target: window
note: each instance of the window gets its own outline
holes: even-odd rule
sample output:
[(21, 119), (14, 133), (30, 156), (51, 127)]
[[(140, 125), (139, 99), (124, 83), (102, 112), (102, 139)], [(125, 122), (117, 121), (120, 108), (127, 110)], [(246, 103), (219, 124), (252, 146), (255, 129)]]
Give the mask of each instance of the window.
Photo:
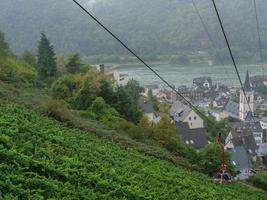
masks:
[(197, 120), (197, 117), (195, 115), (194, 120)]
[(194, 141), (192, 140), (190, 140), (191, 144), (194, 144)]
[(193, 118), (189, 117), (189, 121), (191, 121), (191, 119)]
[(190, 123), (191, 126), (193, 126), (193, 123)]
[(189, 141), (186, 141), (186, 144), (189, 144)]
[(234, 163), (232, 164), (236, 166), (236, 162), (235, 161), (231, 162)]

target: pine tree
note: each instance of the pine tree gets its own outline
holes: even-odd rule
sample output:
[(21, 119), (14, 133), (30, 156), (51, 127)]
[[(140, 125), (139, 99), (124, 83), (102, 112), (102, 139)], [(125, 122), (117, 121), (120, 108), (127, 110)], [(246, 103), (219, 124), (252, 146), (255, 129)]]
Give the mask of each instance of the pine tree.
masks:
[(67, 71), (72, 74), (74, 74), (78, 72), (79, 72), (80, 68), (81, 64), (82, 66), (80, 59), (80, 55), (78, 54), (74, 54), (69, 60), (69, 61), (66, 66)]
[(48, 39), (44, 33), (42, 33), (41, 36), (41, 40), (39, 41), (38, 50), (38, 65), (40, 76), (45, 78), (50, 77), (56, 76), (57, 72), (57, 68), (55, 54), (53, 47), (53, 46)]
[(6, 42), (4, 33), (2, 32), (0, 32), (0, 57), (5, 57), (12, 56), (13, 54), (8, 43)]

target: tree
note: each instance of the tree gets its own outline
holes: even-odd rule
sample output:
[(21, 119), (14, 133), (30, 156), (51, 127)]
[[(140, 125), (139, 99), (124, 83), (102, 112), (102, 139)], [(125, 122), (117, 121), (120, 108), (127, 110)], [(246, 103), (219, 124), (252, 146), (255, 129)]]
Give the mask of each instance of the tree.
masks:
[[(208, 174), (211, 176), (215, 174), (220, 168), (221, 164), (221, 151), (220, 147), (217, 143), (213, 143), (206, 146), (202, 149), (200, 150), (199, 154), (201, 159), (199, 164), (204, 172), (207, 174)], [(226, 157), (225, 161), (231, 173), (232, 172), (234, 171), (234, 166), (231, 164), (230, 159), (230, 154), (226, 152), (225, 153), (225, 157)]]
[(61, 76), (61, 77), (57, 79), (57, 80), (53, 82), (52, 86), (52, 90), (54, 94), (56, 97), (65, 98), (71, 97), (73, 93), (76, 88), (76, 83), (74, 77), (70, 76)]
[(37, 58), (38, 56), (38, 61), (39, 75), (44, 78), (52, 77), (56, 76), (57, 72), (57, 68), (56, 61), (55, 53), (52, 45), (44, 33), (42, 33), (41, 36), (41, 38), (38, 45), (38, 53)]
[(36, 69), (37, 63), (36, 57), (34, 53), (30, 51), (24, 51), (21, 55), (21, 59), (25, 61), (27, 63), (33, 67), (35, 67)]
[(114, 105), (115, 104), (117, 100), (116, 95), (114, 91), (112, 81), (110, 80), (106, 77), (102, 77), (101, 81), (100, 82), (100, 91), (99, 96), (101, 96), (105, 101), (107, 103), (111, 105)]
[(81, 87), (76, 94), (75, 94), (73, 103), (76, 109), (88, 109), (91, 105), (94, 100), (99, 96), (100, 90), (100, 83), (101, 77), (97, 71), (93, 69), (86, 74), (83, 80)]
[(122, 87), (122, 86), (117, 88), (116, 95), (117, 102), (116, 103), (114, 106), (118, 112), (128, 120), (137, 124), (142, 115), (142, 113), (138, 105), (138, 103), (139, 93), (136, 97), (135, 91), (131, 90), (134, 88), (128, 87)]
[(171, 151), (173, 151), (177, 150), (177, 149), (181, 143), (181, 141), (178, 135), (177, 134), (175, 126), (171, 121), (171, 119), (166, 115), (164, 115), (160, 121), (156, 126), (155, 131), (155, 140), (160, 144), (166, 148)]
[(12, 56), (13, 54), (8, 43), (6, 42), (4, 33), (2, 32), (0, 32), (0, 57), (4, 58), (7, 57)]
[(73, 54), (75, 55), (71, 56), (66, 66), (67, 72), (71, 73), (72, 74), (78, 73), (82, 64), (81, 62), (80, 55), (78, 54)]
[(150, 122), (148, 117), (147, 116), (143, 116), (139, 121), (138, 125), (143, 129), (144, 135), (147, 138), (151, 138), (153, 135), (153, 129), (151, 125), (151, 122)]

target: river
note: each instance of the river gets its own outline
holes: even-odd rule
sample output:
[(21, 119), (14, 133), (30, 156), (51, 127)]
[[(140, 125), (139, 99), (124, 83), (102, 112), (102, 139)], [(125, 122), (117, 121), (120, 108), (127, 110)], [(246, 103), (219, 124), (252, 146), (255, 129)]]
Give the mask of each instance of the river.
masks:
[[(151, 64), (152, 68), (171, 84), (177, 86), (184, 85), (191, 86), (194, 78), (202, 76), (208, 76), (212, 78), (213, 83), (222, 83), (228, 85), (239, 85), (236, 72), (233, 65), (222, 66), (218, 65), (211, 66), (205, 65), (187, 65), (187, 66), (168, 64)], [(152, 72), (143, 65), (125, 65), (117, 65), (115, 68), (124, 74), (128, 74), (130, 78), (132, 78), (140, 82), (141, 85), (155, 84), (164, 85)], [(249, 70), (250, 76), (255, 75), (267, 74), (267, 66), (266, 63), (263, 67), (260, 65), (239, 65), (238, 67), (242, 80), (244, 80), (247, 68)]]

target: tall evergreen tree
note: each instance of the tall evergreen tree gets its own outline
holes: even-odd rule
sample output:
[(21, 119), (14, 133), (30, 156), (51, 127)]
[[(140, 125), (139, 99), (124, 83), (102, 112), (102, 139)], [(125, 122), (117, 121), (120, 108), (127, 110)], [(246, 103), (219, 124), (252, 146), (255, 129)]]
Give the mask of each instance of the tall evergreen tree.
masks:
[(12, 56), (13, 54), (8, 43), (6, 42), (4, 33), (2, 32), (0, 32), (0, 57), (5, 57)]
[(79, 72), (80, 68), (81, 64), (82, 65), (81, 61), (80, 56), (79, 54), (75, 54), (71, 57), (70, 58), (66, 66), (67, 71), (72, 74), (74, 74), (78, 72)]
[(44, 33), (42, 33), (41, 36), (38, 47), (38, 65), (40, 76), (45, 78), (54, 76), (57, 74), (57, 70), (56, 59), (54, 50), (53, 46), (48, 39)]

